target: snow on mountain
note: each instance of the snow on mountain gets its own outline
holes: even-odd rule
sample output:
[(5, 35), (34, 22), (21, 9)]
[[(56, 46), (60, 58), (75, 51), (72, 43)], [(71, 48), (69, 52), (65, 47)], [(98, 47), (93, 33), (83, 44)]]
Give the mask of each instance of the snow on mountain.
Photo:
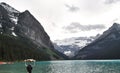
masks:
[[(27, 10), (23, 11), (25, 12), (20, 12), (16, 10), (7, 4), (5, 3), (0, 3), (0, 38), (0, 47), (4, 47), (0, 49), (1, 50), (6, 50), (2, 56), (0, 55), (0, 59), (3, 60), (9, 61), (22, 60), (26, 58), (33, 58), (37, 60), (54, 60), (67, 58), (67, 57), (56, 50), (54, 48), (49, 36), (44, 29), (40, 22)], [(19, 52), (17, 53), (12, 53), (14, 52)], [(13, 52), (10, 52), (11, 50)], [(13, 37), (16, 36), (18, 37)], [(12, 44), (11, 42), (12, 40)], [(10, 51), (9, 50), (10, 47)], [(0, 53), (2, 52), (0, 51)], [(1, 43), (2, 42), (4, 43)], [(5, 47), (6, 46), (8, 47)], [(26, 57), (23, 57), (24, 56)], [(13, 58), (14, 57), (16, 58)]]
[[(18, 15), (21, 13), (15, 9), (7, 4), (3, 2), (1, 3), (0, 4), (7, 12), (6, 16), (7, 14), (8, 16), (8, 17), (12, 23), (16, 25), (17, 23), (18, 25), (17, 21), (18, 23)], [(13, 24), (12, 27), (9, 29), (12, 31), (11, 35), (16, 36), (17, 36), (14, 31), (15, 26)], [(2, 28), (2, 24), (0, 22), (0, 28)], [(2, 17), (1, 18), (2, 20)]]
[(14, 17), (10, 18), (13, 23), (17, 24), (18, 18), (19, 17)]
[(95, 37), (72, 37), (74, 38), (70, 38), (62, 40), (58, 40), (54, 41), (59, 47), (62, 47), (58, 49), (59, 48), (56, 48), (57, 50), (65, 54), (70, 57), (73, 57), (76, 53), (76, 52), (84, 47), (93, 41), (95, 41), (93, 40), (97, 38)]
[(68, 56), (73, 56), (73, 55), (72, 51), (65, 51), (64, 54)]
[(120, 24), (116, 23), (115, 23), (107, 30), (98, 38), (93, 42), (86, 46), (80, 50), (78, 52), (74, 57), (76, 59), (120, 59), (120, 51), (119, 53), (120, 49)]
[(7, 4), (3, 2), (1, 3), (0, 4), (1, 5), (9, 12), (12, 13), (21, 13), (15, 9)]
[(1, 3), (0, 4), (2, 6), (7, 10), (8, 14), (8, 15), (13, 23), (17, 24), (18, 19), (18, 15), (20, 12), (15, 9), (7, 4), (3, 2)]
[(0, 24), (0, 28), (2, 28), (1, 22)]
[(15, 27), (12, 27), (10, 30), (12, 31), (12, 35), (15, 36), (17, 36), (15, 32), (14, 31)]
[(16, 32), (12, 32), (13, 37), (14, 36), (18, 36), (14, 33)]
[(81, 46), (81, 47), (86, 45), (86, 43), (90, 43), (93, 39), (94, 38), (89, 39), (88, 37), (77, 37), (79, 38), (74, 37), (72, 38), (65, 39), (63, 40), (56, 40), (55, 42), (59, 45), (64, 45), (62, 44), (67, 45), (76, 45)]
[(1, 27), (2, 29), (2, 24), (0, 22), (0, 34), (2, 34), (2, 30)]

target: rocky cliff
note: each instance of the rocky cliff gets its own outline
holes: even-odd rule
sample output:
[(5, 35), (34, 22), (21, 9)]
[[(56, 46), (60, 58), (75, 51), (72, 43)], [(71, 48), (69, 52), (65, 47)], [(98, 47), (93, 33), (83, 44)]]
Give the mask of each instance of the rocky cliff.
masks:
[[(34, 58), (40, 60), (45, 60), (58, 59), (62, 59), (59, 54), (55, 51), (54, 52), (54, 48), (49, 36), (48, 35), (45, 31), (41, 24), (37, 21), (33, 15), (27, 10), (23, 12), (20, 12), (12, 7), (5, 3), (0, 3), (0, 38), (0, 51), (1, 49), (0, 56), (1, 54), (0, 59), (9, 60), (17, 60), (17, 58), (18, 54), (14, 54), (15, 50), (17, 50), (17, 52), (19, 52), (19, 60), (29, 58)], [(11, 53), (8, 51), (11, 50)], [(24, 58), (23, 54), (22, 56), (23, 53), (25, 56)], [(17, 57), (14, 59), (12, 58)], [(6, 58), (9, 57), (9, 59)], [(10, 47), (11, 49), (8, 48)], [(10, 56), (7, 55), (9, 54)], [(25, 54), (26, 52), (26, 56)], [(29, 56), (28, 54), (29, 52)], [(21, 57), (23, 56), (23, 58)]]

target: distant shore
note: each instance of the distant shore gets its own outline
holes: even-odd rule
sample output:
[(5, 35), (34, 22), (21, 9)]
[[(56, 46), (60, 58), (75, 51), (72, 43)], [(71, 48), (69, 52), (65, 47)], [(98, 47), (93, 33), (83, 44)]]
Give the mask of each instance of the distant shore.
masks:
[(15, 62), (6, 62), (0, 61), (0, 65), (3, 64), (13, 64)]

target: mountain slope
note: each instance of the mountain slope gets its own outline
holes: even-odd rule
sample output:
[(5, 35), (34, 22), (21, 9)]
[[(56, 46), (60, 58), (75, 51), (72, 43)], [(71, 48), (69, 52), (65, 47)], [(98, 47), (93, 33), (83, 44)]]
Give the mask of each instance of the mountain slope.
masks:
[(97, 39), (92, 43), (85, 47), (81, 50), (80, 50), (76, 56), (73, 58), (78, 59), (120, 59), (120, 25), (116, 23), (114, 23), (113, 26), (112, 26), (106, 31)]
[[(75, 56), (76, 52), (87, 45), (93, 41), (96, 37), (73, 37), (75, 38), (70, 38), (62, 40), (59, 40), (53, 41), (57, 44), (54, 44), (55, 49), (56, 49), (61, 52), (67, 55), (67, 56), (71, 57)], [(57, 47), (57, 45), (58, 45), (58, 46)]]
[(49, 36), (47, 34), (42, 26), (28, 10), (27, 10), (24, 12), (20, 12), (16, 10), (12, 7), (5, 3), (0, 3), (0, 60), (5, 60), (9, 61), (22, 60), (29, 58), (33, 58), (37, 60), (48, 60), (63, 59), (60, 55), (54, 48)]

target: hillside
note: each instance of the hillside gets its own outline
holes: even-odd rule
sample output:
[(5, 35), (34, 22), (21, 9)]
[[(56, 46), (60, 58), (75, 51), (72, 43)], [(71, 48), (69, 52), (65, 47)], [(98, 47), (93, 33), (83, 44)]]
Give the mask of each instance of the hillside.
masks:
[(54, 60), (63, 59), (63, 58), (59, 52), (54, 49), (53, 45), (48, 34), (47, 34), (42, 26), (28, 10), (24, 11), (25, 12), (20, 12), (9, 5), (5, 3), (0, 3), (0, 60), (10, 61), (23, 60), (28, 58), (32, 58), (38, 60)]
[(73, 58), (76, 59), (120, 59), (120, 24), (116, 23), (114, 23), (113, 26), (112, 26), (107, 30), (97, 39), (93, 42), (87, 46), (80, 50), (79, 51), (75, 57)]

